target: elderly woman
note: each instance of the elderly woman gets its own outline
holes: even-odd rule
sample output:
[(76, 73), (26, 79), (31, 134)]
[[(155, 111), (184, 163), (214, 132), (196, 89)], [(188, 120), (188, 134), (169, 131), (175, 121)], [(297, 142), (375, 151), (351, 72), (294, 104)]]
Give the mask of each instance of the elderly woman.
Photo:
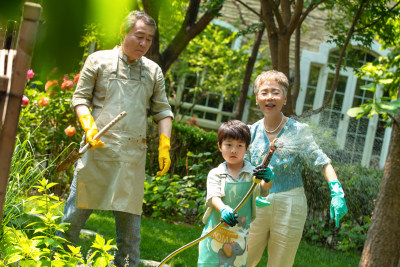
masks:
[(316, 144), (313, 139), (307, 124), (301, 123), (285, 116), (281, 111), (287, 100), (287, 89), (289, 85), (287, 77), (281, 72), (271, 70), (260, 74), (255, 80), (254, 89), (257, 104), (264, 115), (262, 119), (250, 126), (252, 140), (246, 157), (254, 165), (259, 165), (268, 151), (269, 144), (277, 137), (282, 145), (274, 154), (271, 160), (270, 166), (273, 170), (275, 179), (267, 197), (257, 199), (256, 219), (251, 223), (248, 247), (248, 266), (256, 266), (263, 254), (265, 248), (268, 243), (268, 266), (284, 267), (293, 265), (297, 249), (302, 235), (307, 213), (307, 204), (302, 181), (302, 171), (305, 165), (309, 168), (322, 171), (330, 187), (332, 200), (330, 210), (332, 219), (334, 218), (338, 227), (339, 221), (347, 211), (343, 190), (329, 159)]

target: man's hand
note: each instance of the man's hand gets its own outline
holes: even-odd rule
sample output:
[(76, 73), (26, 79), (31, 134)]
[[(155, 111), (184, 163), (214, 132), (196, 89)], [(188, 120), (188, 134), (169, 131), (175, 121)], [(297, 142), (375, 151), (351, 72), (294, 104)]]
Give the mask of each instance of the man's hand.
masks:
[(170, 138), (168, 137), (163, 133), (160, 135), (159, 142), (159, 163), (160, 171), (156, 173), (158, 174), (156, 175), (162, 175), (166, 173), (169, 169), (171, 164), (170, 156), (169, 152), (170, 148)]
[(329, 182), (329, 187), (331, 191), (331, 198), (330, 215), (331, 219), (335, 219), (336, 228), (337, 227), (339, 227), (339, 221), (347, 212), (348, 211), (346, 203), (344, 197), (344, 192), (340, 183), (338, 180), (332, 180), (330, 181)]
[(226, 205), (220, 210), (221, 218), (222, 220), (230, 226), (232, 227), (236, 225), (238, 222), (236, 218), (232, 208), (230, 206)]
[(98, 139), (93, 139), (94, 137), (98, 132), (98, 130), (93, 118), (91, 114), (88, 114), (80, 116), (79, 120), (85, 132), (86, 138), (86, 143), (90, 143), (91, 147), (89, 148), (93, 149), (105, 146), (105, 143)]

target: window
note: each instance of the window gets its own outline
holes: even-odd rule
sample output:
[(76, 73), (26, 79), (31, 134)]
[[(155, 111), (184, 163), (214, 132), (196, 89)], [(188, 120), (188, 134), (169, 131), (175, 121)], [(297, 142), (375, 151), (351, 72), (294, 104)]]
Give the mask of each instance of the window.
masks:
[[(368, 100), (373, 98), (373, 93), (369, 91), (363, 90), (359, 87), (369, 83), (368, 77), (361, 79), (355, 75), (357, 69), (366, 63), (374, 60), (379, 54), (386, 55), (389, 51), (379, 49), (379, 45), (373, 44), (371, 52), (364, 49), (353, 44), (353, 49), (348, 51), (344, 57), (343, 66), (340, 71), (339, 78), (336, 89), (328, 106), (320, 113), (311, 117), (311, 123), (322, 125), (332, 130), (338, 144), (342, 148), (340, 160), (346, 163), (360, 163), (366, 166), (376, 166), (383, 167), (384, 158), (388, 150), (388, 138), (390, 138), (389, 129), (384, 128), (384, 122), (377, 116), (370, 118), (366, 116), (359, 119), (351, 118), (347, 115), (347, 110), (353, 107), (359, 106)], [(337, 63), (340, 51), (332, 44), (322, 43), (318, 53), (307, 51), (303, 51), (300, 65), (302, 72), (300, 86), (303, 90), (300, 90), (296, 105), (296, 113), (299, 115), (307, 110), (319, 108), (324, 104), (330, 94), (333, 81), (335, 74), (335, 64)]]

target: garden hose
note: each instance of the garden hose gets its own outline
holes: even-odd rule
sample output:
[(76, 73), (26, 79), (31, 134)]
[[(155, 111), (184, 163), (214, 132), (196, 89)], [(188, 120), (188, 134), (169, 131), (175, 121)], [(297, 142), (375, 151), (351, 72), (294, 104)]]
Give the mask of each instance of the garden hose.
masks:
[[(214, 232), (224, 223), (221, 218), (221, 222), (218, 223), (211, 231), (195, 240), (187, 244), (176, 250), (167, 256), (158, 266), (159, 267), (163, 266), (166, 262), (179, 253), (192, 246), (198, 243), (204, 239), (209, 236)], [(256, 177), (253, 177), (253, 183), (249, 190), (244, 197), (236, 207), (233, 211), (235, 213), (239, 210), (252, 194), (257, 184), (261, 183), (261, 179), (257, 179)], [(270, 143), (269, 148), (269, 150), (262, 164), (264, 167), (268, 167), (268, 166), (273, 155), (276, 150), (276, 146), (275, 143), (277, 139), (275, 139)]]

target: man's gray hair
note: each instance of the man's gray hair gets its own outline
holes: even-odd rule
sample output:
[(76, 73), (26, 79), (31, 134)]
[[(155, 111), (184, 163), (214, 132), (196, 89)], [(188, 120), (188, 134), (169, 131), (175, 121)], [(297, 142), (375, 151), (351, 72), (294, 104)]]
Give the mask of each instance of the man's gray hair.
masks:
[(274, 81), (278, 83), (282, 88), (286, 97), (289, 86), (289, 82), (287, 77), (284, 73), (274, 70), (270, 70), (268, 71), (264, 71), (259, 75), (257, 77), (254, 83), (254, 94), (257, 95), (259, 90), (260, 86), (267, 81)]
[(137, 21), (141, 20), (142, 21), (146, 24), (152, 26), (155, 32), (157, 28), (155, 20), (152, 17), (145, 13), (140, 11), (134, 10), (129, 13), (124, 19), (121, 25), (120, 31), (121, 37), (125, 37), (135, 25)]

